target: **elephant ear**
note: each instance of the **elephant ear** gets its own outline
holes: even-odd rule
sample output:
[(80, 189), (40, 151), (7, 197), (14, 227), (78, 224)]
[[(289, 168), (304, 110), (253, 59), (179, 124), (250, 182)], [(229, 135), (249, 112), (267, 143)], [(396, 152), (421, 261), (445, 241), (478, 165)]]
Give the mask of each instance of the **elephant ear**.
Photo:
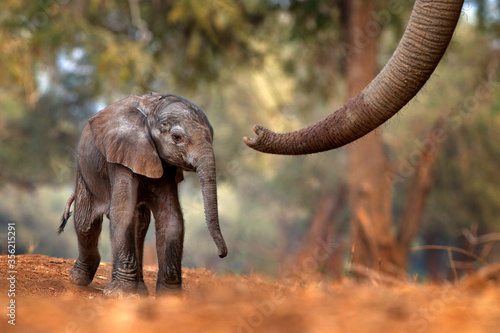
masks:
[(127, 98), (105, 108), (89, 120), (89, 124), (97, 146), (108, 162), (121, 164), (132, 170), (134, 173), (143, 175), (150, 178), (160, 178), (163, 174), (163, 169), (162, 164), (154, 144), (150, 135), (146, 116), (143, 110), (139, 110), (139, 100), (132, 95)]

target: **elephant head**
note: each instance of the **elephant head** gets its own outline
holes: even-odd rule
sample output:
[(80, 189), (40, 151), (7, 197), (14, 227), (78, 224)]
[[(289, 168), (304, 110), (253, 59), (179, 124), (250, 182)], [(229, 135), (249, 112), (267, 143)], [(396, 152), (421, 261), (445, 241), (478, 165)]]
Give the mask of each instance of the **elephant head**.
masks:
[(161, 178), (164, 172), (163, 163), (177, 168), (176, 182), (182, 181), (182, 170), (197, 172), (201, 184), (206, 221), (210, 234), (218, 248), (219, 257), (224, 258), (227, 254), (227, 248), (219, 227), (217, 196), (215, 155), (212, 147), (213, 137), (213, 129), (203, 111), (190, 101), (175, 95), (161, 95), (154, 93), (140, 96), (132, 95), (107, 107), (92, 118), (89, 122), (97, 147), (106, 158), (108, 162), (124, 165), (135, 173), (151, 178)]
[(367, 134), (385, 122), (394, 115), (414, 97), (426, 82), (440, 61), (451, 39), (461, 12), (463, 0), (416, 0), (408, 25), (402, 38), (392, 57), (382, 70), (366, 88), (340, 108), (325, 118), (312, 125), (290, 133), (277, 134), (261, 126), (254, 127), (257, 138), (244, 137), (244, 142), (250, 147), (256, 150), (267, 153), (290, 155), (310, 154), (334, 149), (350, 143)]

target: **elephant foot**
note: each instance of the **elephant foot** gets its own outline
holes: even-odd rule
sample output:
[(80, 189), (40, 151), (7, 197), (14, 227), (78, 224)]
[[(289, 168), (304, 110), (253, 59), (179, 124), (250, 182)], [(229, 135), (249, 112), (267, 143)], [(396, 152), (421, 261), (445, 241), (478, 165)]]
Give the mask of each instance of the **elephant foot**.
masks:
[(182, 283), (172, 284), (168, 284), (164, 283), (160, 284), (157, 283), (156, 290), (156, 297), (160, 297), (166, 295), (175, 295), (180, 296), (182, 293)]
[(103, 292), (104, 296), (108, 298), (123, 299), (132, 296), (137, 295), (138, 291), (138, 281), (125, 281), (113, 280), (104, 288)]
[(98, 256), (89, 263), (83, 263), (78, 259), (75, 263), (70, 270), (69, 275), (69, 281), (75, 285), (84, 286), (88, 286), (92, 281), (99, 266), (100, 260), (100, 256)]

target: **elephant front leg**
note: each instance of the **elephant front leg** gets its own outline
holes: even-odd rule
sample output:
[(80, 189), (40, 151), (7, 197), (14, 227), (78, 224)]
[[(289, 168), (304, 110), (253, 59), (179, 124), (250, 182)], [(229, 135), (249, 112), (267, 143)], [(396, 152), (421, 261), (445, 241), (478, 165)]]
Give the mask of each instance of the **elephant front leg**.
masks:
[(156, 243), (159, 269), (157, 278), (156, 291), (157, 296), (164, 293), (178, 292), (182, 290), (182, 263), (184, 232), (184, 223), (177, 195), (177, 187), (175, 191), (171, 191), (169, 198), (163, 202), (164, 208), (156, 211), (155, 217), (156, 221)]
[(111, 246), (113, 261), (112, 281), (104, 288), (104, 294), (108, 297), (116, 297), (120, 298), (128, 294), (137, 293), (138, 279), (138, 264), (136, 255), (135, 240), (135, 228), (136, 216), (135, 212), (137, 201), (137, 190), (138, 182), (131, 172), (122, 168), (118, 165), (112, 185), (112, 193), (110, 209), (110, 226)]

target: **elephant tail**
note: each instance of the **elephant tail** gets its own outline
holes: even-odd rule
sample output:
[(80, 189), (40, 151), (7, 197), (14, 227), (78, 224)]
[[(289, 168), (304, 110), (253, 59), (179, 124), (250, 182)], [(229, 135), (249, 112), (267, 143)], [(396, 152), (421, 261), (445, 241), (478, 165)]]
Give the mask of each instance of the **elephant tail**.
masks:
[(60, 234), (63, 232), (67, 222), (71, 215), (71, 213), (70, 208), (75, 199), (75, 193), (72, 193), (67, 202), (65, 208), (61, 221), (61, 223), (58, 230), (58, 234)]

